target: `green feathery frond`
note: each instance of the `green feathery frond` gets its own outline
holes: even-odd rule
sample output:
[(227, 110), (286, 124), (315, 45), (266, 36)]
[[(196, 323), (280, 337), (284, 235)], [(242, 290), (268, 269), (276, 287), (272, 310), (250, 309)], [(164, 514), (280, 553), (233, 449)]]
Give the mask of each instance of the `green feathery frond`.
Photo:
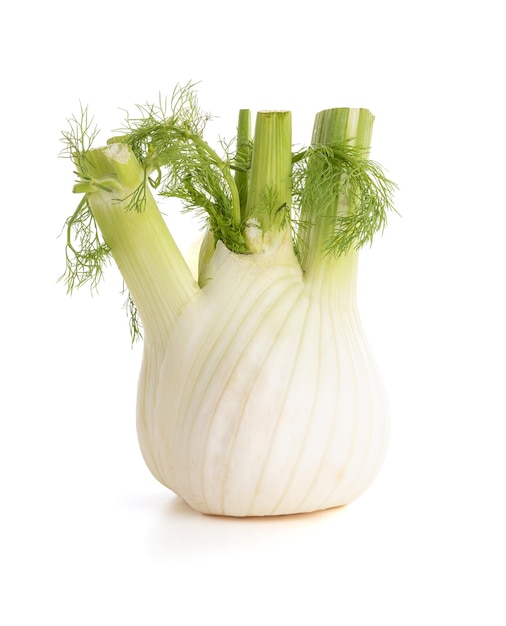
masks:
[[(177, 198), (181, 200), (185, 211), (197, 212), (207, 220), (216, 240), (222, 240), (229, 249), (236, 252), (246, 252), (247, 248), (244, 237), (239, 193), (232, 173), (234, 158), (229, 152), (228, 145), (223, 159), (206, 142), (203, 136), (206, 124), (212, 117), (200, 109), (192, 83), (176, 89), (170, 101), (160, 98), (157, 105), (143, 105), (137, 107), (139, 115), (135, 117), (127, 116), (124, 127), (117, 132), (123, 133), (109, 141), (127, 143), (147, 173), (146, 181), (154, 188), (161, 197)], [(132, 204), (137, 208), (135, 197)]]
[(316, 145), (294, 155), (293, 182), (294, 211), (296, 215), (303, 215), (305, 225), (300, 228), (302, 239), (304, 231), (311, 223), (327, 221), (326, 229), (327, 235), (323, 252), (338, 257), (353, 249), (357, 250), (372, 242), (375, 234), (383, 231), (386, 225), (388, 212), (393, 210), (393, 195), (396, 185), (388, 179), (380, 165), (368, 159), (365, 150), (359, 146), (354, 146), (350, 140), (324, 145)]

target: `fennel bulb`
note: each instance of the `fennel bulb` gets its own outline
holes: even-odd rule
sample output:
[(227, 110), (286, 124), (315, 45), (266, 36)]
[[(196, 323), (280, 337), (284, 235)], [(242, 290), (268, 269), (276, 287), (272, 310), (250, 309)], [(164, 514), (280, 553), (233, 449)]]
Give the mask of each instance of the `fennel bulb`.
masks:
[[(388, 445), (388, 411), (384, 390), (359, 319), (356, 300), (358, 250), (384, 228), (394, 186), (367, 156), (374, 117), (365, 109), (331, 109), (317, 114), (311, 147), (292, 154), (290, 112), (270, 111), (258, 113), (252, 139), (249, 110), (240, 111), (236, 151), (221, 158), (202, 138), (206, 117), (198, 107), (192, 85), (175, 91), (169, 116), (164, 107), (140, 107), (141, 118), (127, 120), (127, 132), (100, 148), (90, 147), (95, 136), (85, 110), (64, 135), (68, 154), (76, 164), (78, 180), (73, 191), (85, 194), (74, 214), (67, 220), (67, 283), (69, 290), (86, 282), (97, 284), (105, 261), (112, 255), (128, 285), (133, 335), (144, 333), (144, 353), (138, 389), (137, 428), (142, 455), (154, 476), (198, 511), (216, 515), (259, 516), (307, 512), (348, 504), (368, 487), (380, 469)], [(198, 210), (206, 216), (206, 233), (201, 249), (198, 280), (194, 278), (161, 217), (151, 189), (163, 196), (180, 197), (188, 210)]]

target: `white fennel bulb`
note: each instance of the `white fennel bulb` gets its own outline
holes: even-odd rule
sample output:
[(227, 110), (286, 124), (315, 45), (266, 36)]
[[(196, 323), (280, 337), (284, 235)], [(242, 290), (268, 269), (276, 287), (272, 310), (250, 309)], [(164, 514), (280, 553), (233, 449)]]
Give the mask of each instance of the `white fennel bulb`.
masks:
[[(355, 306), (354, 268), (335, 273), (331, 286), (324, 275), (306, 282), (290, 245), (283, 245), (273, 253), (239, 257), (219, 243), (209, 270), (211, 281), (183, 310), (173, 328), (159, 373), (154, 407), (149, 414), (139, 411), (139, 433), (145, 459), (155, 475), (193, 507), (203, 512), (227, 515), (271, 515), (310, 511), (346, 504), (363, 492), (377, 474), (387, 446), (387, 414), (382, 385), (368, 349)], [(345, 262), (355, 265), (355, 257)]]
[[(67, 280), (70, 289), (88, 280), (97, 281), (104, 261), (112, 254), (129, 288), (133, 332), (144, 331), (144, 355), (138, 390), (137, 427), (141, 451), (152, 474), (196, 510), (210, 514), (237, 516), (263, 516), (307, 512), (349, 504), (369, 486), (380, 469), (388, 444), (388, 412), (384, 389), (359, 318), (356, 295), (359, 248), (383, 228), (393, 186), (367, 157), (373, 118), (365, 109), (331, 109), (317, 115), (311, 148), (293, 154), (291, 144), (291, 115), (287, 112), (259, 112), (253, 140), (249, 135), (250, 111), (240, 112), (236, 153), (221, 159), (204, 140), (194, 94), (188, 87), (179, 91), (169, 115), (150, 106), (125, 135), (96, 150), (88, 146), (82, 137), (93, 138), (85, 114), (64, 137), (80, 176), (74, 191), (86, 194), (68, 223)], [(176, 246), (158, 210), (151, 187), (163, 195), (180, 197), (189, 209), (200, 209), (207, 214), (207, 232), (202, 249), (197, 284)]]

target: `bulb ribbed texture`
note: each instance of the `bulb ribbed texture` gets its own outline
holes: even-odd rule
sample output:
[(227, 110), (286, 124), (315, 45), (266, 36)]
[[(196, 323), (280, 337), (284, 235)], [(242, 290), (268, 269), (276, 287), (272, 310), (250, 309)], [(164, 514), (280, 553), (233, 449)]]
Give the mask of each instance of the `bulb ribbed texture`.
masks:
[[(383, 387), (367, 344), (355, 306), (356, 270), (343, 264), (342, 276), (323, 271), (311, 273), (304, 278), (290, 245), (269, 253), (238, 257), (219, 244), (208, 270), (209, 279), (201, 293), (187, 304), (171, 333), (161, 366), (145, 367), (145, 371), (158, 370), (155, 404), (138, 411), (138, 430), (144, 457), (153, 474), (194, 508), (204, 513), (235, 516), (259, 516), (301, 513), (348, 504), (367, 488), (380, 469), (386, 450), (388, 435), (388, 416)], [(140, 393), (146, 383), (141, 374)]]

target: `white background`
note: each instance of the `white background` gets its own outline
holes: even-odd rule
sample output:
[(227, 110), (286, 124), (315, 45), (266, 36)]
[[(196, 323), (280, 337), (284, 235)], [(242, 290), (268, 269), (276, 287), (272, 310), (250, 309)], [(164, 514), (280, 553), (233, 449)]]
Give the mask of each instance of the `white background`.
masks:
[[(506, 625), (505, 466), (505, 253), (504, 249), (505, 173), (504, 20), (500, 1), (354, 2), (179, 2), (90, 1), (81, 4), (49, 2), (5, 3), (1, 11), (1, 292), (2, 364), (0, 440), (0, 623), (7, 625), (104, 626), (319, 624), (395, 626), (469, 624), (493, 626)], [(369, 491), (346, 509), (281, 519), (241, 520), (205, 517), (193, 512), (150, 477), (138, 451), (135, 432), (135, 399), (141, 347), (131, 349), (118, 276), (111, 270), (98, 298), (84, 290), (70, 298), (57, 280), (64, 267), (64, 240), (57, 235), (76, 203), (70, 162), (57, 158), (65, 119), (87, 103), (105, 135), (122, 124), (123, 110), (154, 99), (188, 80), (198, 80), (201, 105), (219, 117), (209, 128), (208, 140), (234, 137), (237, 109), (289, 108), (294, 114), (294, 143), (308, 144), (314, 113), (332, 106), (364, 106), (376, 115), (372, 153), (400, 186), (396, 204), (403, 218), (392, 218), (385, 236), (361, 256), (360, 305), (364, 323), (388, 388), (392, 413), (392, 440), (384, 470)]]

